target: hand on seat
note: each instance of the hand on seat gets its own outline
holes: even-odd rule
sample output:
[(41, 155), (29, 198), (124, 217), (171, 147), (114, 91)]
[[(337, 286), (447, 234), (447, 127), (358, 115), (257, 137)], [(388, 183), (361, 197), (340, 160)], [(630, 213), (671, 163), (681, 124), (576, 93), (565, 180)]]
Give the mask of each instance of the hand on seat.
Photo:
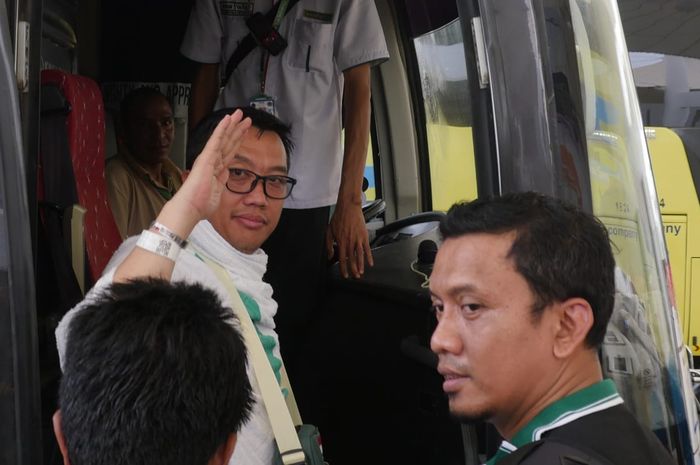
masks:
[(356, 278), (360, 278), (364, 273), (365, 258), (369, 266), (373, 266), (373, 259), (369, 243), (368, 235), (361, 206), (343, 202), (339, 199), (329, 225), (326, 238), (329, 259), (333, 254), (333, 243), (337, 243), (337, 251), (341, 275), (346, 279), (351, 275)]

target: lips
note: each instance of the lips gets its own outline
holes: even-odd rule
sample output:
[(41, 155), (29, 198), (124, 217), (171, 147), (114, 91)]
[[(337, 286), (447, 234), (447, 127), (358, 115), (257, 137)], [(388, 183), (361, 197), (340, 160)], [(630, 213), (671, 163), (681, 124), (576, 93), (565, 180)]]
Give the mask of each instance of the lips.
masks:
[(259, 229), (263, 227), (267, 224), (267, 220), (264, 216), (253, 214), (244, 214), (240, 215), (234, 215), (233, 220), (238, 222), (248, 229)]
[(470, 379), (470, 376), (456, 372), (447, 368), (442, 367), (438, 367), (438, 371), (444, 378), (443, 387), (443, 391), (448, 394), (458, 392), (466, 381)]

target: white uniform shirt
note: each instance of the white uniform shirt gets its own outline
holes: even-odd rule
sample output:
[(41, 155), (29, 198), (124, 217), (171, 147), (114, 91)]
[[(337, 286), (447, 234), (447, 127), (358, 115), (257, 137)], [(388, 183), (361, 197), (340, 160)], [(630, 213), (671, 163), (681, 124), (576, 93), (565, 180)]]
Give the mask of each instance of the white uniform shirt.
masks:
[[(292, 126), (292, 139), (295, 145), (291, 159), (290, 176), (300, 180), (285, 204), (286, 208), (315, 208), (336, 203), (340, 182), (343, 154), (340, 141), (343, 82), (343, 71), (364, 63), (375, 64), (389, 57), (377, 11), (373, 0), (300, 0), (284, 17), (279, 30), (288, 43), (287, 47), (278, 57), (270, 57), (266, 83), (265, 94), (275, 98), (276, 111), (282, 121)], [(220, 63), (222, 72), (240, 40), (248, 34), (244, 16), (235, 16), (236, 7), (247, 4), (247, 0), (197, 0), (191, 14), (181, 51), (187, 57), (200, 63)], [(216, 104), (216, 108), (247, 105), (254, 96), (260, 94), (260, 74), (262, 51), (258, 46), (236, 68)], [(254, 9), (265, 14), (273, 5), (272, 0), (255, 0)]]

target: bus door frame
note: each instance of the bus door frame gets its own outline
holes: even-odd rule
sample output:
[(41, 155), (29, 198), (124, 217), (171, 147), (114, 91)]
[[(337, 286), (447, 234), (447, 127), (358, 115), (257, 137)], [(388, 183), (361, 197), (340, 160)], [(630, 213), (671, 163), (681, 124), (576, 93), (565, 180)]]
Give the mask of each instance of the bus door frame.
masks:
[[(6, 228), (7, 263), (0, 262), (0, 271), (7, 271), (4, 283), (0, 274), (0, 339), (0, 344), (8, 346), (0, 350), (0, 409), (3, 426), (0, 430), (0, 455), (4, 462), (22, 465), (39, 465), (41, 461), (41, 413), (40, 409), (37, 328), (35, 302), (34, 271), (25, 167), (25, 153), (22, 149), (20, 106), (20, 97), (17, 91), (14, 67), (14, 51), (11, 43), (10, 24), (0, 21), (0, 101), (5, 102), (5, 110), (0, 116), (0, 184), (4, 189), (0, 197), (0, 208), (4, 210), (4, 215), (0, 214), (0, 228)], [(0, 9), (6, 14), (6, 3), (1, 3)], [(0, 20), (10, 16), (0, 14)], [(24, 138), (32, 132), (25, 132)]]

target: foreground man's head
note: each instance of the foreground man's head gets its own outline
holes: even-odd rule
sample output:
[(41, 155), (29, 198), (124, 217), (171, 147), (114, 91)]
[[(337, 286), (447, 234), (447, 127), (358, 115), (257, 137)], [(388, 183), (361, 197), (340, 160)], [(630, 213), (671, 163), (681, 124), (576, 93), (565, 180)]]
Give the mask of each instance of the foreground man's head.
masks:
[(54, 427), (65, 465), (129, 464), (170, 465), (225, 465), (233, 453), (237, 433), (247, 419), (252, 405), (251, 389), (246, 372), (246, 349), (230, 309), (224, 308), (214, 293), (198, 285), (150, 280), (117, 284), (86, 306), (71, 322), (59, 399), (60, 409), (54, 417)]
[(559, 201), (532, 193), (522, 193), (454, 205), (441, 226), (444, 242), (439, 250), (429, 284), (438, 321), (430, 346), (439, 358), (439, 371), (445, 377), (444, 386), (452, 414), (465, 419), (482, 419), (493, 423), (505, 438), (517, 431), (547, 405), (571, 393), (593, 384), (602, 378), (596, 349), (602, 342), (614, 303), (614, 262), (606, 230), (597, 219)]
[[(284, 199), (290, 195), (296, 181), (288, 177), (290, 153), (292, 149), (290, 137), (290, 128), (275, 117), (265, 112), (249, 107), (242, 107), (243, 116), (251, 119), (253, 127), (244, 135), (237, 152), (228, 167), (229, 176), (217, 210), (208, 219), (219, 234), (236, 249), (245, 253), (253, 253), (264, 243), (277, 226), (284, 204)], [(216, 123), (226, 114), (231, 113), (233, 109), (226, 109), (213, 113), (208, 120), (203, 122), (202, 133), (194, 136), (204, 140), (208, 138)]]

